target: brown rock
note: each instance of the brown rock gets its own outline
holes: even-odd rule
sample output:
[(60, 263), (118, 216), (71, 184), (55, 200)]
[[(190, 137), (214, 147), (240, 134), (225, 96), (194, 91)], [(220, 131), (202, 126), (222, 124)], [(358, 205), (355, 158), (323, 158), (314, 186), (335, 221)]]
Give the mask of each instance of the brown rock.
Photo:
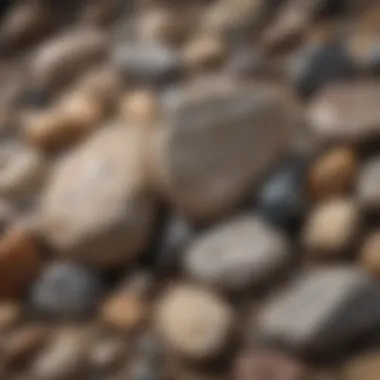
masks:
[(317, 252), (322, 255), (332, 256), (344, 254), (354, 240), (358, 232), (360, 225), (360, 218), (359, 211), (356, 204), (351, 199), (332, 199), (317, 206), (311, 213), (308, 219), (305, 223), (302, 240), (306, 249), (311, 252)]
[(121, 340), (117, 338), (107, 337), (103, 337), (96, 340), (90, 349), (89, 354), (89, 361), (91, 366), (97, 370), (113, 370), (118, 367), (124, 361), (127, 349), (126, 343)]
[(308, 174), (309, 190), (310, 193), (314, 199), (323, 199), (335, 196), (343, 195), (350, 189), (351, 189), (355, 179), (358, 168), (358, 159), (354, 151), (347, 147), (336, 147), (321, 155), (314, 163), (311, 167)]
[(239, 355), (235, 363), (234, 371), (236, 380), (264, 380), (268, 379), (275, 380), (303, 380), (306, 374), (306, 370), (303, 364), (296, 359), (279, 352), (264, 350), (250, 350)]
[(363, 379), (370, 380), (377, 380), (380, 375), (380, 353), (375, 351), (362, 354), (359, 356), (347, 362), (344, 366), (342, 372), (342, 380), (359, 380)]
[(226, 53), (226, 49), (222, 37), (215, 34), (203, 34), (205, 35), (196, 36), (191, 40), (188, 43), (185, 47), (183, 53), (183, 58), (185, 66), (190, 70), (196, 70), (208, 68), (214, 68), (221, 64)]
[(310, 106), (309, 115), (309, 120), (311, 127), (318, 136), (325, 139), (338, 139), (353, 142), (363, 141), (380, 135), (380, 110), (378, 106), (380, 99), (380, 86), (375, 82), (365, 82), (367, 83), (347, 84), (341, 84), (328, 87), (319, 94)]
[(33, 376), (42, 380), (69, 380), (84, 373), (86, 367), (85, 363), (88, 354), (89, 344), (88, 332), (79, 328), (65, 328), (57, 331), (51, 341), (39, 355), (34, 362), (30, 372)]
[(377, 277), (380, 277), (380, 231), (376, 231), (367, 236), (362, 247), (360, 256), (361, 264), (372, 274)]
[(154, 201), (146, 189), (144, 147), (146, 136), (137, 128), (114, 125), (105, 127), (97, 132), (62, 159), (47, 186), (40, 210), (41, 222), (41, 235), (63, 256), (90, 263), (106, 266), (130, 262), (143, 250), (148, 241), (154, 213)]
[(9, 301), (2, 301), (0, 304), (0, 330), (3, 331), (8, 329), (12, 327), (21, 319), (22, 315), (22, 309), (20, 304), (15, 302)]
[(90, 28), (82, 29), (70, 29), (70, 31), (46, 41), (45, 43), (38, 47), (31, 59), (31, 69), (35, 81), (41, 85), (52, 86), (62, 84), (73, 78), (83, 70), (96, 63), (105, 56), (107, 49), (107, 39), (105, 34), (98, 29)]
[(37, 354), (38, 350), (42, 348), (48, 337), (48, 330), (42, 326), (38, 325), (30, 325), (21, 328), (11, 333), (5, 340), (0, 348), (2, 359), (5, 361), (6, 365), (12, 367), (31, 360), (34, 355)]
[(380, 194), (379, 190), (380, 180), (380, 159), (375, 157), (366, 163), (364, 165), (361, 169), (359, 175), (357, 186), (357, 195), (358, 201), (362, 209), (370, 213), (378, 213), (380, 209)]
[(206, 219), (215, 218), (231, 210), (262, 178), (269, 168), (277, 162), (288, 149), (294, 125), (293, 118), (297, 113), (291, 102), (279, 88), (258, 84), (252, 87), (240, 86), (231, 80), (213, 79), (196, 81), (189, 89), (172, 97), (172, 105), (167, 100), (167, 105), (170, 115), (167, 125), (157, 128), (154, 144), (152, 161), (155, 167), (156, 179), (174, 206), (190, 219)]
[(221, 299), (216, 295), (204, 288), (198, 286), (184, 285), (182, 284), (166, 291), (162, 296), (158, 304), (155, 316), (155, 321), (158, 331), (169, 346), (183, 355), (189, 358), (196, 359), (206, 359), (219, 354), (224, 348), (227, 342), (233, 321), (233, 313), (230, 307)]
[(17, 226), (14, 226), (7, 230), (0, 240), (0, 297), (11, 297), (21, 295), (35, 278), (41, 266), (41, 259), (35, 242), (32, 236), (25, 230)]

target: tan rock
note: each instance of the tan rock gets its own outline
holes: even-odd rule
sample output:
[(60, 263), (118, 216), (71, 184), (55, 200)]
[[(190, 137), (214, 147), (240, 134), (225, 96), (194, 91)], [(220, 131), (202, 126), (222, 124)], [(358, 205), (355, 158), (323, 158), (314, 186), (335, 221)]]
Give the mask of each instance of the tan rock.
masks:
[(361, 263), (368, 272), (379, 278), (380, 274), (380, 231), (374, 231), (366, 238), (363, 244), (361, 251), (360, 257)]
[(142, 251), (148, 242), (154, 214), (154, 201), (146, 188), (144, 146), (146, 136), (137, 128), (114, 125), (104, 127), (81, 144), (61, 161), (48, 184), (43, 198), (40, 212), (41, 220), (41, 234), (62, 256), (99, 265), (112, 265), (130, 262)]
[(342, 380), (359, 380), (363, 379), (370, 380), (378, 380), (380, 373), (380, 353), (376, 351), (362, 354), (355, 358), (347, 362), (344, 366), (342, 372)]
[(178, 285), (164, 293), (158, 304), (155, 316), (155, 320), (158, 331), (169, 346), (183, 355), (190, 358), (197, 359), (206, 359), (220, 353), (226, 345), (233, 322), (233, 313), (229, 305), (213, 293), (202, 287), (187, 285)]
[(22, 309), (20, 304), (15, 302), (9, 301), (2, 301), (0, 304), (0, 330), (3, 331), (8, 329), (14, 326), (21, 319), (22, 315)]
[(331, 199), (320, 204), (312, 211), (305, 223), (302, 240), (306, 249), (311, 252), (317, 252), (322, 255), (332, 256), (344, 254), (354, 240), (360, 226), (360, 217), (358, 208), (354, 201), (349, 199)]

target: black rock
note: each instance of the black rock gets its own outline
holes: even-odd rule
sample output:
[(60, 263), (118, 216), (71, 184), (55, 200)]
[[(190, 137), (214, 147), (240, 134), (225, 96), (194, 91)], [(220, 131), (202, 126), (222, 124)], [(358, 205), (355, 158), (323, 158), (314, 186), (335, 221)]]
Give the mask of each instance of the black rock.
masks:
[(79, 317), (87, 314), (94, 310), (103, 293), (103, 285), (98, 275), (89, 269), (74, 263), (57, 262), (47, 266), (40, 275), (31, 290), (30, 299), (32, 307), (38, 312), (49, 316), (62, 317)]
[(308, 45), (297, 54), (295, 62), (292, 62), (292, 72), (291, 77), (297, 91), (301, 97), (308, 97), (312, 95), (320, 89), (330, 83), (352, 79), (356, 73), (355, 64), (343, 45), (338, 42), (331, 42), (324, 44), (316, 44)]
[(308, 164), (308, 160), (304, 157), (298, 157), (285, 164), (273, 173), (264, 183), (258, 194), (257, 201), (258, 210), (265, 218), (273, 224), (284, 229), (292, 229), (296, 227), (301, 219), (307, 204), (307, 199), (305, 189), (305, 180)]
[(296, 280), (286, 289), (262, 307), (255, 329), (264, 341), (276, 342), (296, 351), (302, 353), (325, 355), (335, 354), (346, 349), (352, 342), (358, 342), (362, 338), (367, 338), (368, 334), (378, 331), (380, 324), (380, 284), (356, 267), (343, 266), (339, 267), (322, 268), (311, 270)]

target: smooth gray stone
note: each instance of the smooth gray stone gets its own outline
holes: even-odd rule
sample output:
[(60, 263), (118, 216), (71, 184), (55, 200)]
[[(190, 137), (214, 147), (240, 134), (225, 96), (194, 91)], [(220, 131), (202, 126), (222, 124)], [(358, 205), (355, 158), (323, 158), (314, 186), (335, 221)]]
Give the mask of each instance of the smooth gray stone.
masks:
[(341, 348), (365, 336), (380, 327), (380, 285), (358, 269), (353, 267), (344, 266), (319, 269), (315, 269), (304, 274), (293, 283), (281, 294), (264, 306), (258, 318), (257, 327), (262, 338), (281, 343), (288, 347), (298, 351), (322, 354)]

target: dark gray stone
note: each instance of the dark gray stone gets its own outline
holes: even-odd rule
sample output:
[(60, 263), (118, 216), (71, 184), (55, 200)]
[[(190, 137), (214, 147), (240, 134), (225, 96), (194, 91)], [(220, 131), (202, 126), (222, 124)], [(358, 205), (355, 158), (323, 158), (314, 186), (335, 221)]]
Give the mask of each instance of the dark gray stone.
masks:
[(282, 294), (278, 295), (264, 306), (258, 318), (256, 327), (262, 338), (280, 343), (298, 351), (316, 354), (325, 354), (334, 352), (378, 329), (380, 325), (380, 284), (355, 267), (343, 266), (324, 269), (315, 269), (302, 275), (291, 284)]
[(45, 268), (32, 288), (30, 296), (32, 307), (43, 314), (59, 317), (76, 317), (85, 315), (94, 310), (103, 293), (103, 285), (101, 279), (93, 272), (89, 269), (73, 263), (53, 263)]

